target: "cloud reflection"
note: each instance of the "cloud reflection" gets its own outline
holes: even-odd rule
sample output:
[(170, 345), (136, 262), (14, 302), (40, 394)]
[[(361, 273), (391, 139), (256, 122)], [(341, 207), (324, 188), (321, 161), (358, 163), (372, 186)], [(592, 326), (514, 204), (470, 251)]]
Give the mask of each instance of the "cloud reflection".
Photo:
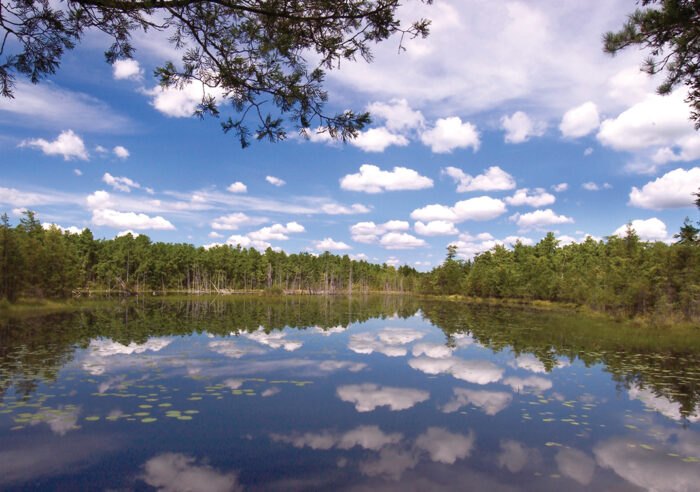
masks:
[(237, 474), (232, 472), (227, 473), (221, 472), (206, 464), (197, 464), (196, 459), (179, 453), (163, 453), (147, 461), (144, 466), (145, 472), (141, 479), (151, 486), (162, 492), (235, 492), (242, 491), (243, 487), (239, 484)]
[(347, 385), (338, 387), (336, 392), (338, 397), (343, 401), (353, 403), (357, 412), (367, 412), (372, 411), (379, 407), (386, 406), (393, 411), (405, 410), (429, 399), (429, 392), (411, 388), (383, 387), (370, 383), (354, 385)]

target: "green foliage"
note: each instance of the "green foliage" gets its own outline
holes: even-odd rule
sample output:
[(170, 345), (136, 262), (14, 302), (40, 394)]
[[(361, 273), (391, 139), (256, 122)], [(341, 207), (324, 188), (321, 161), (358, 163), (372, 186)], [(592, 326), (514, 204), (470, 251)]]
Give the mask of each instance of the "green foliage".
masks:
[(62, 298), (94, 289), (125, 293), (178, 291), (202, 293), (263, 292), (271, 294), (290, 293), (325, 293), (414, 290), (419, 276), (415, 269), (404, 266), (399, 269), (389, 266), (372, 264), (326, 253), (316, 256), (306, 253), (289, 255), (269, 248), (263, 253), (251, 248), (220, 246), (207, 249), (186, 244), (153, 243), (145, 234), (134, 237), (130, 234), (110, 240), (95, 240), (89, 229), (77, 234), (65, 233), (54, 227), (45, 230), (30, 210), (13, 229), (5, 215), (0, 226), (0, 297), (14, 302), (21, 296), (40, 298)]
[(552, 301), (584, 305), (596, 310), (624, 317), (650, 317), (663, 322), (700, 319), (700, 246), (697, 229), (687, 220), (677, 237), (682, 239), (671, 246), (660, 242), (651, 243), (641, 241), (634, 230), (629, 226), (625, 237), (611, 236), (605, 241), (596, 241), (589, 237), (586, 241), (560, 247), (554, 235), (550, 233), (533, 247), (517, 243), (511, 251), (500, 245), (478, 255), (470, 262), (458, 261), (450, 250), (444, 263), (423, 276), (420, 289), (426, 293), (502, 299), (519, 299), (527, 301)]
[(641, 0), (642, 8), (636, 9), (630, 16), (619, 32), (607, 32), (604, 37), (604, 50), (612, 55), (632, 45), (649, 50), (650, 54), (641, 69), (652, 75), (666, 70), (666, 79), (657, 89), (660, 94), (669, 94), (677, 85), (684, 84), (688, 87), (687, 101), (692, 109), (692, 115), (696, 128), (700, 130), (700, 44), (697, 40), (700, 36), (700, 7), (697, 0)]
[[(195, 82), (215, 92), (204, 90), (195, 115), (220, 117), (222, 99), (230, 104), (222, 125), (224, 132), (233, 132), (243, 148), (249, 146), (251, 137), (276, 141), (286, 138), (285, 117), (303, 134), (313, 125), (344, 141), (357, 135), (370, 121), (368, 113), (348, 111), (333, 115), (323, 112), (328, 93), (322, 88), (326, 71), (336, 68), (344, 61), (357, 59), (372, 60), (371, 45), (393, 36), (426, 37), (430, 21), (421, 19), (403, 27), (397, 13), (399, 0), (226, 0), (206, 1), (184, 0), (68, 0), (62, 3), (43, 0), (9, 0), (0, 6), (0, 57), (0, 94), (12, 98), (15, 74), (25, 75), (34, 83), (56, 72), (65, 51), (72, 49), (88, 31), (101, 31), (113, 41), (104, 54), (108, 63), (134, 56), (131, 34), (137, 30), (166, 32), (173, 46), (183, 52), (180, 64), (168, 61), (154, 71), (162, 87), (179, 87)], [(249, 116), (257, 122), (252, 129)], [(310, 64), (307, 58), (318, 60)]]

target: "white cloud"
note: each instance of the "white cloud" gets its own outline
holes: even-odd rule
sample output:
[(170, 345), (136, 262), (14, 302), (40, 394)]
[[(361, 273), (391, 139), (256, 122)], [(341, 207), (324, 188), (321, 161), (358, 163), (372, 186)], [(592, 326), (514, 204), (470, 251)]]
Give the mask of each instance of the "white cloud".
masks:
[(330, 203), (322, 206), (321, 209), (324, 213), (331, 215), (345, 215), (362, 214), (370, 212), (370, 208), (364, 205), (360, 204), (353, 204), (349, 207), (340, 204), (334, 203)]
[(559, 449), (555, 457), (555, 461), (561, 474), (568, 477), (585, 486), (589, 485), (592, 481), (596, 466), (595, 461), (584, 452), (568, 447)]
[(532, 194), (529, 194), (530, 190), (526, 188), (516, 190), (513, 196), (504, 198), (507, 204), (514, 206), (520, 206), (527, 205), (535, 208), (553, 204), (556, 200), (555, 196), (546, 192), (546, 190), (542, 188), (536, 188), (532, 190)]
[(60, 133), (56, 140), (50, 142), (44, 139), (33, 139), (25, 140), (20, 143), (20, 147), (32, 147), (40, 150), (47, 155), (61, 155), (67, 161), (76, 158), (83, 160), (88, 160), (89, 156), (82, 139), (71, 130), (67, 130)]
[(446, 345), (431, 343), (417, 343), (412, 350), (412, 354), (415, 358), (425, 354), (428, 357), (440, 359), (443, 358), (448, 358), (452, 356), (454, 349)]
[(512, 396), (509, 392), (478, 390), (472, 390), (460, 388), (453, 388), (453, 398), (440, 409), (445, 413), (452, 413), (457, 411), (464, 406), (471, 405), (477, 407), (487, 415), (495, 415), (506, 408), (512, 402)]
[(574, 222), (573, 218), (563, 215), (558, 215), (550, 209), (543, 210), (539, 209), (532, 212), (521, 214), (516, 214), (510, 217), (510, 220), (516, 223), (520, 229), (524, 230), (539, 229), (545, 228), (553, 225), (570, 223)]
[[(642, 101), (634, 105), (613, 119), (607, 119), (602, 123), (597, 137), (601, 143), (613, 149), (632, 152), (648, 151), (653, 154), (651, 158), (654, 164), (664, 164), (668, 162), (695, 160), (700, 157), (700, 136), (689, 119), (690, 109), (685, 101), (686, 93), (684, 89), (680, 89), (665, 97), (651, 93)], [(653, 170), (655, 166), (651, 165), (644, 169), (634, 165), (631, 170)]]
[[(231, 340), (218, 340), (207, 343), (210, 350), (226, 357), (238, 359), (248, 355), (260, 355), (265, 353), (265, 350), (261, 348), (252, 346), (243, 346)], [(225, 384), (234, 390), (235, 381), (229, 379)]]
[(568, 188), (568, 183), (563, 182), (552, 186), (552, 188), (555, 192), (560, 193), (567, 190)]
[(192, 81), (181, 88), (157, 86), (150, 90), (144, 91), (146, 95), (151, 96), (151, 105), (157, 110), (163, 114), (170, 117), (183, 118), (193, 116), (202, 101), (203, 96), (212, 97), (215, 99), (222, 99), (224, 92), (218, 88), (211, 88), (198, 81)]
[(377, 242), (381, 236), (389, 232), (400, 231), (406, 231), (410, 229), (410, 224), (406, 221), (393, 220), (380, 224), (376, 224), (372, 221), (355, 223), (350, 229), (351, 235), (354, 241), (367, 244)]
[(378, 193), (386, 191), (415, 190), (430, 188), (433, 186), (433, 180), (419, 174), (414, 170), (403, 167), (394, 167), (392, 171), (386, 171), (382, 170), (377, 166), (369, 164), (364, 164), (360, 166), (359, 173), (346, 175), (340, 181), (341, 188), (346, 190), (370, 193)]
[(140, 66), (138, 61), (133, 59), (122, 59), (114, 62), (113, 66), (113, 77), (117, 80), (123, 80), (127, 79), (134, 80), (141, 80), (143, 77), (143, 71)]
[(265, 179), (266, 181), (274, 186), (279, 187), (284, 186), (287, 182), (277, 177), (268, 175)]
[[(651, 218), (646, 220), (638, 219), (631, 221), (631, 225), (641, 240), (648, 241), (666, 241), (669, 239), (667, 229), (665, 223), (657, 218)], [(626, 237), (627, 223), (614, 230), (613, 234), (622, 237)]]
[(401, 132), (409, 130), (422, 128), (426, 122), (421, 112), (411, 109), (406, 99), (393, 99), (388, 103), (378, 102), (374, 102), (368, 105), (367, 110), (375, 120), (377, 118), (383, 120), (387, 129), (393, 132)]
[(370, 383), (347, 385), (338, 387), (336, 393), (340, 400), (355, 404), (355, 409), (359, 412), (367, 412), (372, 411), (379, 407), (387, 407), (392, 411), (399, 411), (409, 409), (417, 404), (428, 400), (430, 395), (427, 391), (409, 388), (401, 388), (385, 386), (380, 386)]
[(442, 172), (452, 178), (458, 185), (457, 192), (482, 191), (494, 191), (509, 190), (515, 188), (516, 184), (514, 178), (508, 173), (497, 166), (491, 166), (482, 174), (474, 177), (464, 173), (461, 169), (453, 167), (446, 167)]
[(270, 434), (272, 441), (287, 443), (297, 448), (303, 448), (307, 447), (316, 450), (328, 450), (333, 448), (346, 450), (358, 447), (369, 450), (377, 451), (389, 445), (397, 444), (403, 439), (403, 435), (399, 433), (386, 434), (376, 425), (363, 425), (342, 434), (328, 430), (315, 433)]
[(237, 473), (223, 473), (206, 464), (197, 464), (195, 458), (178, 453), (163, 453), (147, 461), (144, 465), (144, 474), (139, 478), (161, 492), (207, 491), (212, 492), (242, 492), (244, 489), (238, 481)]
[(135, 238), (141, 235), (140, 234), (128, 229), (127, 230), (119, 231), (115, 236), (116, 238), (123, 237), (125, 236), (130, 235), (134, 238)]
[(389, 250), (395, 250), (412, 249), (425, 246), (427, 244), (424, 240), (406, 233), (394, 232), (389, 232), (381, 237), (379, 244)]
[(460, 233), (452, 222), (441, 220), (436, 220), (425, 223), (420, 221), (416, 222), (414, 226), (416, 233), (426, 236), (436, 236), (455, 235)]
[(569, 138), (578, 138), (589, 134), (600, 126), (600, 120), (597, 105), (590, 101), (567, 111), (562, 118), (559, 128), (563, 136)]
[(244, 333), (243, 336), (263, 345), (267, 346), (274, 349), (279, 349), (281, 348), (289, 352), (294, 351), (302, 347), (302, 342), (294, 340), (290, 340), (286, 338), (287, 332), (281, 331), (272, 331), (268, 333), (262, 327), (251, 333)]
[(474, 448), (476, 437), (472, 431), (467, 435), (449, 432), (445, 429), (436, 427), (429, 427), (426, 432), (418, 436), (415, 442), (415, 447), (429, 453), (431, 461), (447, 464), (453, 464), (459, 459), (463, 459), (469, 456)]
[(633, 384), (628, 391), (628, 395), (631, 400), (639, 400), (648, 408), (653, 410), (661, 414), (670, 419), (680, 422), (686, 419), (691, 422), (700, 422), (700, 410), (696, 407), (690, 415), (683, 415), (681, 405), (677, 402), (672, 400), (665, 396), (656, 394), (653, 390), (641, 387), (637, 384)]
[(608, 183), (606, 182), (601, 185), (598, 184), (594, 182), (584, 182), (581, 186), (584, 190), (591, 191), (598, 191), (602, 189), (610, 189), (613, 187)]
[(319, 251), (333, 251), (348, 250), (353, 248), (342, 241), (336, 241), (331, 238), (325, 238), (322, 240), (314, 242), (314, 248)]
[(228, 186), (226, 190), (232, 193), (246, 193), (247, 191), (247, 186), (243, 183), (239, 181), (236, 181)]
[(411, 214), (411, 218), (415, 220), (426, 221), (430, 221), (441, 220), (450, 222), (459, 223), (467, 220), (484, 221), (493, 219), (501, 215), (506, 212), (506, 207), (502, 200), (484, 196), (483, 196), (457, 202), (454, 206), (450, 207), (438, 204), (432, 204), (419, 209), (414, 210)]
[(175, 226), (170, 222), (161, 216), (151, 217), (143, 213), (125, 212), (121, 212), (109, 209), (95, 209), (92, 215), (92, 223), (97, 226), (103, 226), (116, 228), (120, 229), (125, 228), (130, 228), (138, 230), (148, 229), (159, 230), (175, 230)]
[(496, 239), (489, 233), (480, 233), (475, 236), (465, 233), (460, 235), (458, 240), (449, 244), (457, 247), (457, 255), (465, 259), (470, 259), (478, 254), (493, 249), (496, 245), (511, 246), (515, 245), (518, 241), (525, 245), (531, 245), (535, 243), (530, 238), (519, 236), (509, 236), (502, 240)]
[(261, 217), (251, 217), (241, 212), (230, 214), (216, 218), (211, 224), (211, 227), (216, 230), (238, 230), (240, 227), (250, 225), (257, 225), (265, 223), (268, 219)]
[(103, 182), (113, 187), (113, 189), (129, 193), (133, 187), (136, 189), (140, 188), (140, 184), (134, 181), (127, 177), (117, 177), (113, 176), (109, 173), (105, 173), (102, 178)]
[(383, 127), (373, 128), (359, 133), (356, 138), (349, 140), (350, 144), (366, 152), (382, 152), (390, 146), (405, 146), (409, 144), (409, 140), (404, 136), (392, 133), (388, 129)]
[(515, 391), (520, 393), (526, 391), (531, 390), (537, 393), (541, 393), (552, 388), (552, 382), (545, 378), (537, 376), (529, 376), (524, 378), (511, 376), (503, 380), (503, 383), (511, 387)]
[(57, 229), (63, 233), (78, 234), (82, 233), (83, 229), (79, 228), (75, 226), (63, 227), (57, 224), (53, 223), (42, 223), (42, 229), (49, 230), (53, 228)]
[[(248, 248), (252, 247), (260, 251), (264, 251), (272, 245), (268, 242), (260, 240), (252, 240), (250, 237), (241, 235), (232, 235), (227, 239), (226, 244), (235, 247), (240, 246), (243, 248)], [(204, 246), (208, 249), (208, 248), (212, 247), (217, 246), (222, 246), (219, 242)]]
[(450, 153), (456, 149), (467, 148), (471, 147), (475, 151), (479, 150), (480, 143), (479, 134), (475, 126), (468, 122), (462, 122), (461, 118), (457, 117), (448, 117), (437, 120), (434, 127), (423, 132), (420, 137), (422, 142), (431, 148), (432, 152), (437, 153)]
[(259, 230), (248, 233), (247, 236), (254, 241), (287, 240), (289, 239), (288, 234), (305, 232), (305, 228), (296, 222), (290, 222), (285, 225), (277, 223), (271, 226), (262, 228)]
[(472, 359), (473, 360), (466, 360), (455, 357), (450, 358), (436, 359), (428, 357), (413, 358), (409, 362), (409, 366), (415, 369), (430, 375), (445, 374), (449, 374), (458, 379), (472, 383), (483, 385), (493, 383), (499, 381), (503, 374), (504, 370), (498, 366), (488, 361)]
[(528, 115), (522, 111), (518, 111), (509, 116), (503, 116), (501, 119), (501, 128), (506, 131), (505, 140), (506, 143), (512, 143), (516, 144), (525, 142), (534, 136), (537, 137), (543, 135), (546, 129), (546, 124), (532, 121)]
[(82, 172), (79, 168), (75, 168), (74, 170), (73, 168), (73, 173), (77, 176), (82, 176), (83, 173)]
[(425, 334), (416, 330), (400, 328), (386, 328), (375, 334), (367, 332), (354, 334), (350, 337), (348, 348), (354, 352), (367, 355), (377, 352), (390, 357), (399, 357), (407, 355), (407, 350), (404, 346), (425, 336)]
[(653, 181), (648, 182), (640, 189), (633, 187), (629, 195), (629, 204), (637, 207), (657, 210), (671, 208), (690, 207), (694, 206), (694, 195), (700, 187), (700, 166), (686, 170), (679, 168), (667, 173)]
[(584, 151), (584, 156), (591, 156), (594, 151), (595, 150), (591, 147), (587, 147)]
[(130, 152), (124, 146), (118, 145), (113, 148), (113, 152), (115, 156), (121, 159), (126, 159), (130, 156)]
[(0, 121), (16, 126), (21, 125), (36, 128), (47, 128), (53, 131), (58, 131), (68, 127), (75, 130), (93, 133), (100, 132), (112, 134), (119, 132), (132, 131), (134, 124), (129, 119), (119, 114), (112, 108), (99, 99), (81, 93), (60, 89), (48, 81), (40, 84), (33, 84), (19, 80), (15, 86), (14, 99), (6, 98), (0, 98)]

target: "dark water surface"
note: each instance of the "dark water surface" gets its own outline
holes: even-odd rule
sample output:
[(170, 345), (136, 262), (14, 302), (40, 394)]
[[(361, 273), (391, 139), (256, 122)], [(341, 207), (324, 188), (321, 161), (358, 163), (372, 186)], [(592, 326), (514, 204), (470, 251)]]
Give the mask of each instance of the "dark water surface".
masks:
[(393, 297), (359, 298), (286, 297), (281, 299), (247, 298), (129, 301), (74, 313), (0, 323), (0, 490), (162, 490), (166, 491), (283, 490), (530, 490), (683, 491), (700, 490), (700, 335), (690, 330), (658, 333), (567, 315)]

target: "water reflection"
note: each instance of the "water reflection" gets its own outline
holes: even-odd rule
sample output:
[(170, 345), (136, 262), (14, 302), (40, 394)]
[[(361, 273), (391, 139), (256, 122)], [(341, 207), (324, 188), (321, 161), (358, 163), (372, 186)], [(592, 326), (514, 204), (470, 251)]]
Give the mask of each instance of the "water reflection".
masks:
[(308, 297), (277, 300), (263, 298), (111, 304), (85, 312), (2, 322), (0, 333), (0, 489), (67, 488), (189, 490), (299, 490), (339, 488), (357, 490), (445, 490), (466, 489), (511, 490), (695, 490), (700, 480), (700, 435), (695, 427), (700, 418), (700, 342), (682, 332), (648, 333), (602, 321), (526, 311), (496, 309), (397, 297), (357, 299)]

